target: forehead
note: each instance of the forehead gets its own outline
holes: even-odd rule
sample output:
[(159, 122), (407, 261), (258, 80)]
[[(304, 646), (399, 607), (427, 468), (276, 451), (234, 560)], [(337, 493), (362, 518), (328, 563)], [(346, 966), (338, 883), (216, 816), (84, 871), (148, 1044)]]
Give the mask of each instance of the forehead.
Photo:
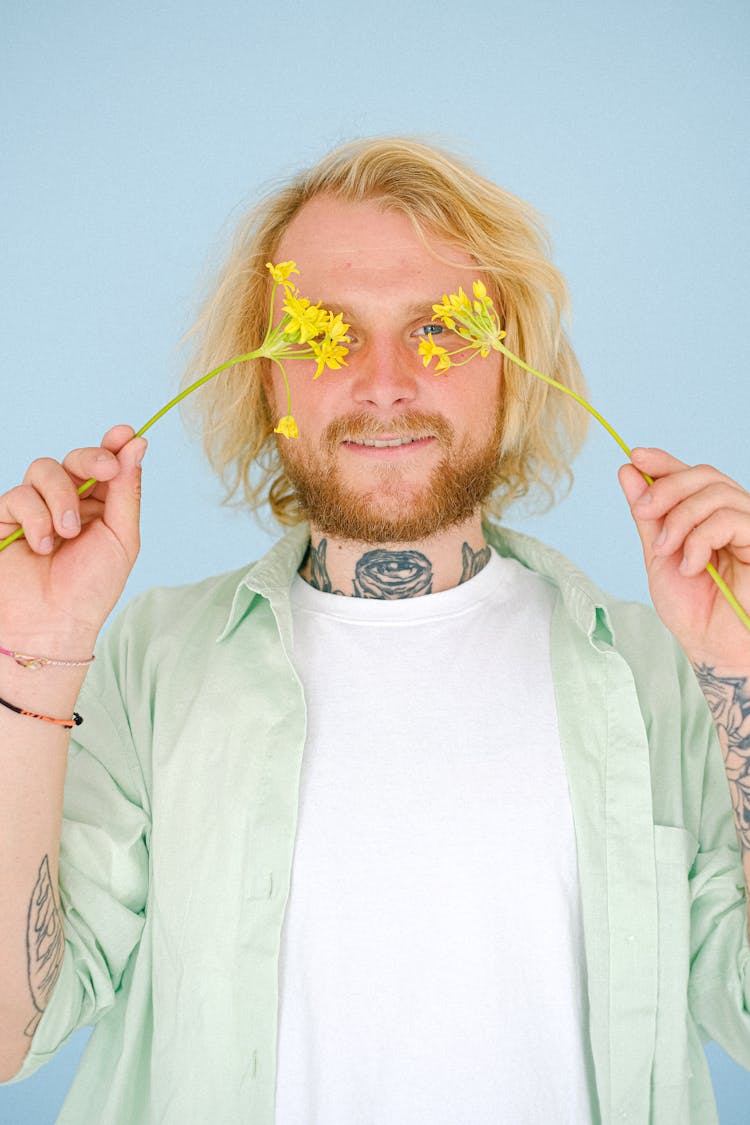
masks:
[(407, 216), (399, 212), (385, 210), (375, 201), (353, 203), (328, 196), (320, 196), (303, 205), (284, 233), (276, 253), (276, 261), (294, 259), (301, 274), (295, 280), (304, 295), (334, 297), (342, 286), (375, 290), (385, 286), (414, 293), (416, 289), (437, 300), (444, 291), (460, 284), (467, 286), (479, 273), (470, 254), (455, 243), (428, 232), (422, 240)]

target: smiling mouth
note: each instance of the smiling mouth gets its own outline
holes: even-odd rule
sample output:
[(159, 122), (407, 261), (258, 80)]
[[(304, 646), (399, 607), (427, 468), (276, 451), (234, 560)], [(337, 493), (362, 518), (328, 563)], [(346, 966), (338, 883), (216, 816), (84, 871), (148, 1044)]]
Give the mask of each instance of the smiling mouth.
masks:
[(348, 439), (343, 443), (349, 445), (376, 448), (394, 448), (428, 440), (430, 439), (432, 435), (420, 435), (422, 436), (402, 437), (396, 437), (389, 439)]

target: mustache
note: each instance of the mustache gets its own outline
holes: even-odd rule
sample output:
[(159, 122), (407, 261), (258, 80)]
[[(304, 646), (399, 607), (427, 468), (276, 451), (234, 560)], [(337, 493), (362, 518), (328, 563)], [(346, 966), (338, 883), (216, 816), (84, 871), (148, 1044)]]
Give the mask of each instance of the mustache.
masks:
[(395, 416), (387, 421), (380, 420), (365, 411), (337, 418), (325, 428), (322, 437), (322, 443), (327, 452), (332, 452), (345, 440), (376, 440), (386, 437), (416, 438), (434, 436), (444, 445), (450, 445), (454, 436), (454, 426), (440, 414), (417, 411), (409, 411)]

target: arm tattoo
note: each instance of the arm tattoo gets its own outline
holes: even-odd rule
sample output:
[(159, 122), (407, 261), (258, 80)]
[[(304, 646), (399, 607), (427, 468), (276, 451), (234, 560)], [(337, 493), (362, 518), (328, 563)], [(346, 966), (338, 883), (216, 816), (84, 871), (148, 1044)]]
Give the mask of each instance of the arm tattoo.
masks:
[(462, 548), (462, 572), (459, 584), (463, 583), (477, 574), (489, 563), (491, 555), (490, 547), (486, 546), (475, 553), (468, 543), (464, 542)]
[(743, 851), (750, 852), (750, 684), (747, 677), (719, 677), (714, 673), (714, 669), (705, 665), (697, 665), (695, 671), (700, 686), (706, 698), (719, 734), (719, 739), (723, 752), (734, 812), (735, 825)]
[(47, 1006), (62, 965), (64, 950), (64, 934), (61, 916), (56, 902), (47, 854), (40, 864), (37, 880), (29, 904), (27, 923), (27, 954), (28, 982), (35, 1010), (35, 1014), (25, 1029), (25, 1035), (32, 1037)]
[(366, 552), (356, 564), (354, 582), (354, 593), (356, 597), (394, 600), (432, 593), (432, 566), (430, 560), (421, 552), (409, 550), (397, 550), (377, 549)]

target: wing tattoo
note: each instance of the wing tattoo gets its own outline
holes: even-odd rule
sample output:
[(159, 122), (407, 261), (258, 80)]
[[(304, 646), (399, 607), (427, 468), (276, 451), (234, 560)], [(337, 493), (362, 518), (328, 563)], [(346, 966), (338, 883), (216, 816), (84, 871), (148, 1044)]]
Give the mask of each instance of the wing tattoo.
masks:
[(37, 879), (29, 905), (26, 936), (28, 980), (35, 1013), (25, 1030), (27, 1037), (33, 1035), (47, 1006), (62, 965), (64, 950), (64, 932), (61, 915), (57, 905), (47, 855), (45, 855), (40, 865)]

